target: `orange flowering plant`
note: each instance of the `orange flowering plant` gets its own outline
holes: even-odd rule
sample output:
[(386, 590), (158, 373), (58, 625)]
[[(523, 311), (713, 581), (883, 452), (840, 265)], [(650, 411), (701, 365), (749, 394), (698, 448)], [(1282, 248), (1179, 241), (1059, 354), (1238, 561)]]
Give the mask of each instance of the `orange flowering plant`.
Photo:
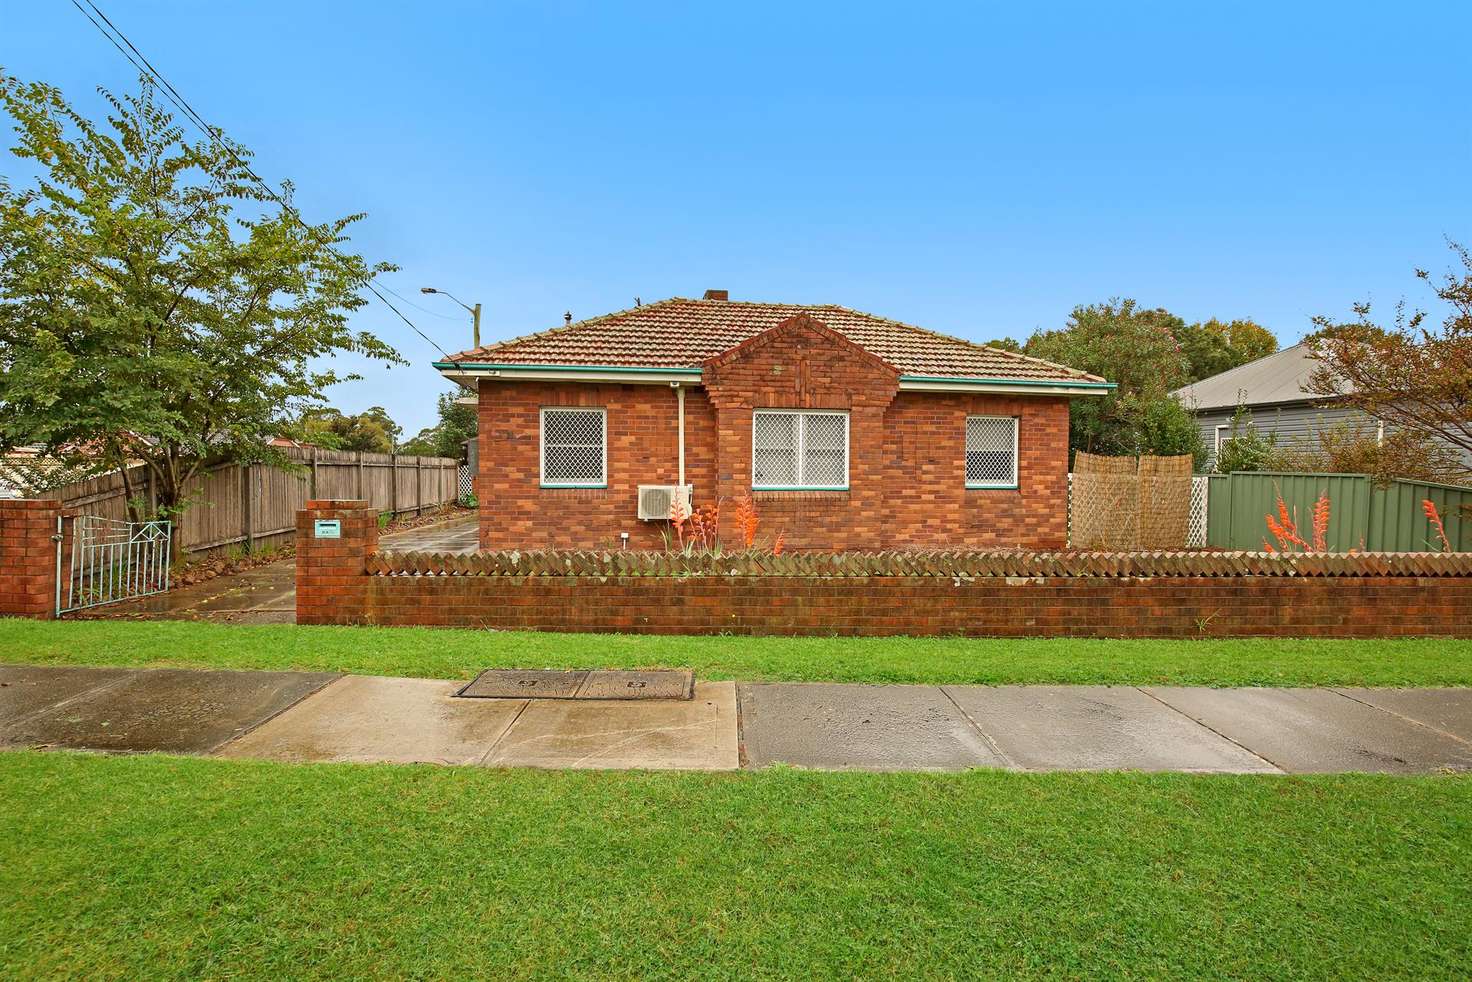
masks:
[(1331, 513), (1330, 495), (1326, 491), (1321, 493), (1313, 508), (1311, 523), (1312, 542), (1305, 540), (1299, 530), (1296, 507), (1291, 513), (1280, 492), (1277, 496), (1277, 516), (1270, 514), (1265, 516), (1268, 530), (1278, 542), (1276, 548), (1264, 538), (1263, 543), (1265, 552), (1327, 552), (1327, 534)]
[[(664, 533), (666, 551), (677, 551), (689, 554), (705, 553), (720, 555), (729, 551), (720, 539), (721, 502), (704, 508), (689, 509), (681, 499), (672, 502), (669, 518), (670, 530)], [(740, 537), (742, 550), (751, 551), (757, 548), (756, 538), (760, 520), (755, 503), (749, 494), (736, 499), (730, 520)], [(785, 535), (779, 531), (769, 550), (775, 555), (780, 555), (785, 547)]]
[(1435, 504), (1431, 499), (1423, 499), (1423, 510), (1432, 528), (1437, 534), (1441, 551), (1450, 553), (1454, 550), (1446, 531), (1443, 521)]

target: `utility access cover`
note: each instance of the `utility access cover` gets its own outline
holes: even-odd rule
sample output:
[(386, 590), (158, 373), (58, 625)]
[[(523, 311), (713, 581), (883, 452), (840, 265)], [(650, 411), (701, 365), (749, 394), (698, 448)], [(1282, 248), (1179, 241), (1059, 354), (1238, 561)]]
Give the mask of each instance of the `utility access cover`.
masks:
[(458, 696), (472, 698), (519, 698), (602, 700), (692, 699), (693, 695), (693, 672), (669, 670), (649, 671), (574, 671), (486, 670), (458, 692)]

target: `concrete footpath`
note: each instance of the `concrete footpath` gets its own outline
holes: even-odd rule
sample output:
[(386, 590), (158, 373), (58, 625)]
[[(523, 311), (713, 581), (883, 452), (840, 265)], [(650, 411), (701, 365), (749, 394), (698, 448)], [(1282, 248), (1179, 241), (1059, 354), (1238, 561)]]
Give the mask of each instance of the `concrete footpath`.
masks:
[(783, 763), (825, 770), (954, 770), (977, 767), (1023, 770), (1127, 770), (1248, 773), (1378, 772), (1404, 774), (1472, 771), (1472, 689), (1229, 689), (1111, 686), (888, 686), (695, 682), (693, 698), (639, 700), (458, 697), (464, 682), (309, 673), (64, 668), (0, 665), (0, 746), (180, 753), (293, 761), (418, 762), (468, 765), (567, 768), (733, 769)]

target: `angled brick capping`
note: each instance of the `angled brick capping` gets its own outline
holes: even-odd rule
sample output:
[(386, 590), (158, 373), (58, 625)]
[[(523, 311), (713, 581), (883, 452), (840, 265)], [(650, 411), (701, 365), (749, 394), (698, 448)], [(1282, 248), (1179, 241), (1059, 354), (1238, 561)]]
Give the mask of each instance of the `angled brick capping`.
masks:
[[(1283, 557), (1241, 553), (1142, 553), (1136, 554), (935, 552), (734, 556), (716, 560), (630, 552), (503, 552), (464, 556), (376, 553), (376, 515), (352, 502), (318, 502), (298, 515), (298, 623), (449, 626), (556, 631), (771, 635), (922, 635), (1125, 637), (1312, 636), (1331, 637), (1472, 636), (1472, 554), (1389, 554)], [(316, 517), (341, 520), (342, 539), (312, 539)]]
[(56, 566), (57, 548), (53, 538), (62, 509), (60, 501), (0, 499), (0, 615), (47, 619), (55, 617)]

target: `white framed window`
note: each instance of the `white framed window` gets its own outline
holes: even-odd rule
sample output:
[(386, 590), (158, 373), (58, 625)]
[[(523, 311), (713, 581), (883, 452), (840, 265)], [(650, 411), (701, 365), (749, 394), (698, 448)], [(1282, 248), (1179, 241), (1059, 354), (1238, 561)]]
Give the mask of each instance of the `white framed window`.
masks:
[(847, 412), (832, 411), (756, 410), (753, 419), (752, 489), (757, 490), (848, 490), (849, 417)]
[(606, 411), (602, 409), (562, 408), (542, 408), (540, 425), (541, 483), (542, 487), (606, 487), (607, 475), (606, 431)]
[(1214, 430), (1214, 438), (1213, 455), (1218, 454), (1223, 443), (1231, 437), (1230, 430), (1232, 424), (1217, 424)]
[(1013, 489), (1018, 487), (1017, 447), (1018, 423), (1017, 417), (967, 416), (966, 423), (965, 461), (967, 488)]

